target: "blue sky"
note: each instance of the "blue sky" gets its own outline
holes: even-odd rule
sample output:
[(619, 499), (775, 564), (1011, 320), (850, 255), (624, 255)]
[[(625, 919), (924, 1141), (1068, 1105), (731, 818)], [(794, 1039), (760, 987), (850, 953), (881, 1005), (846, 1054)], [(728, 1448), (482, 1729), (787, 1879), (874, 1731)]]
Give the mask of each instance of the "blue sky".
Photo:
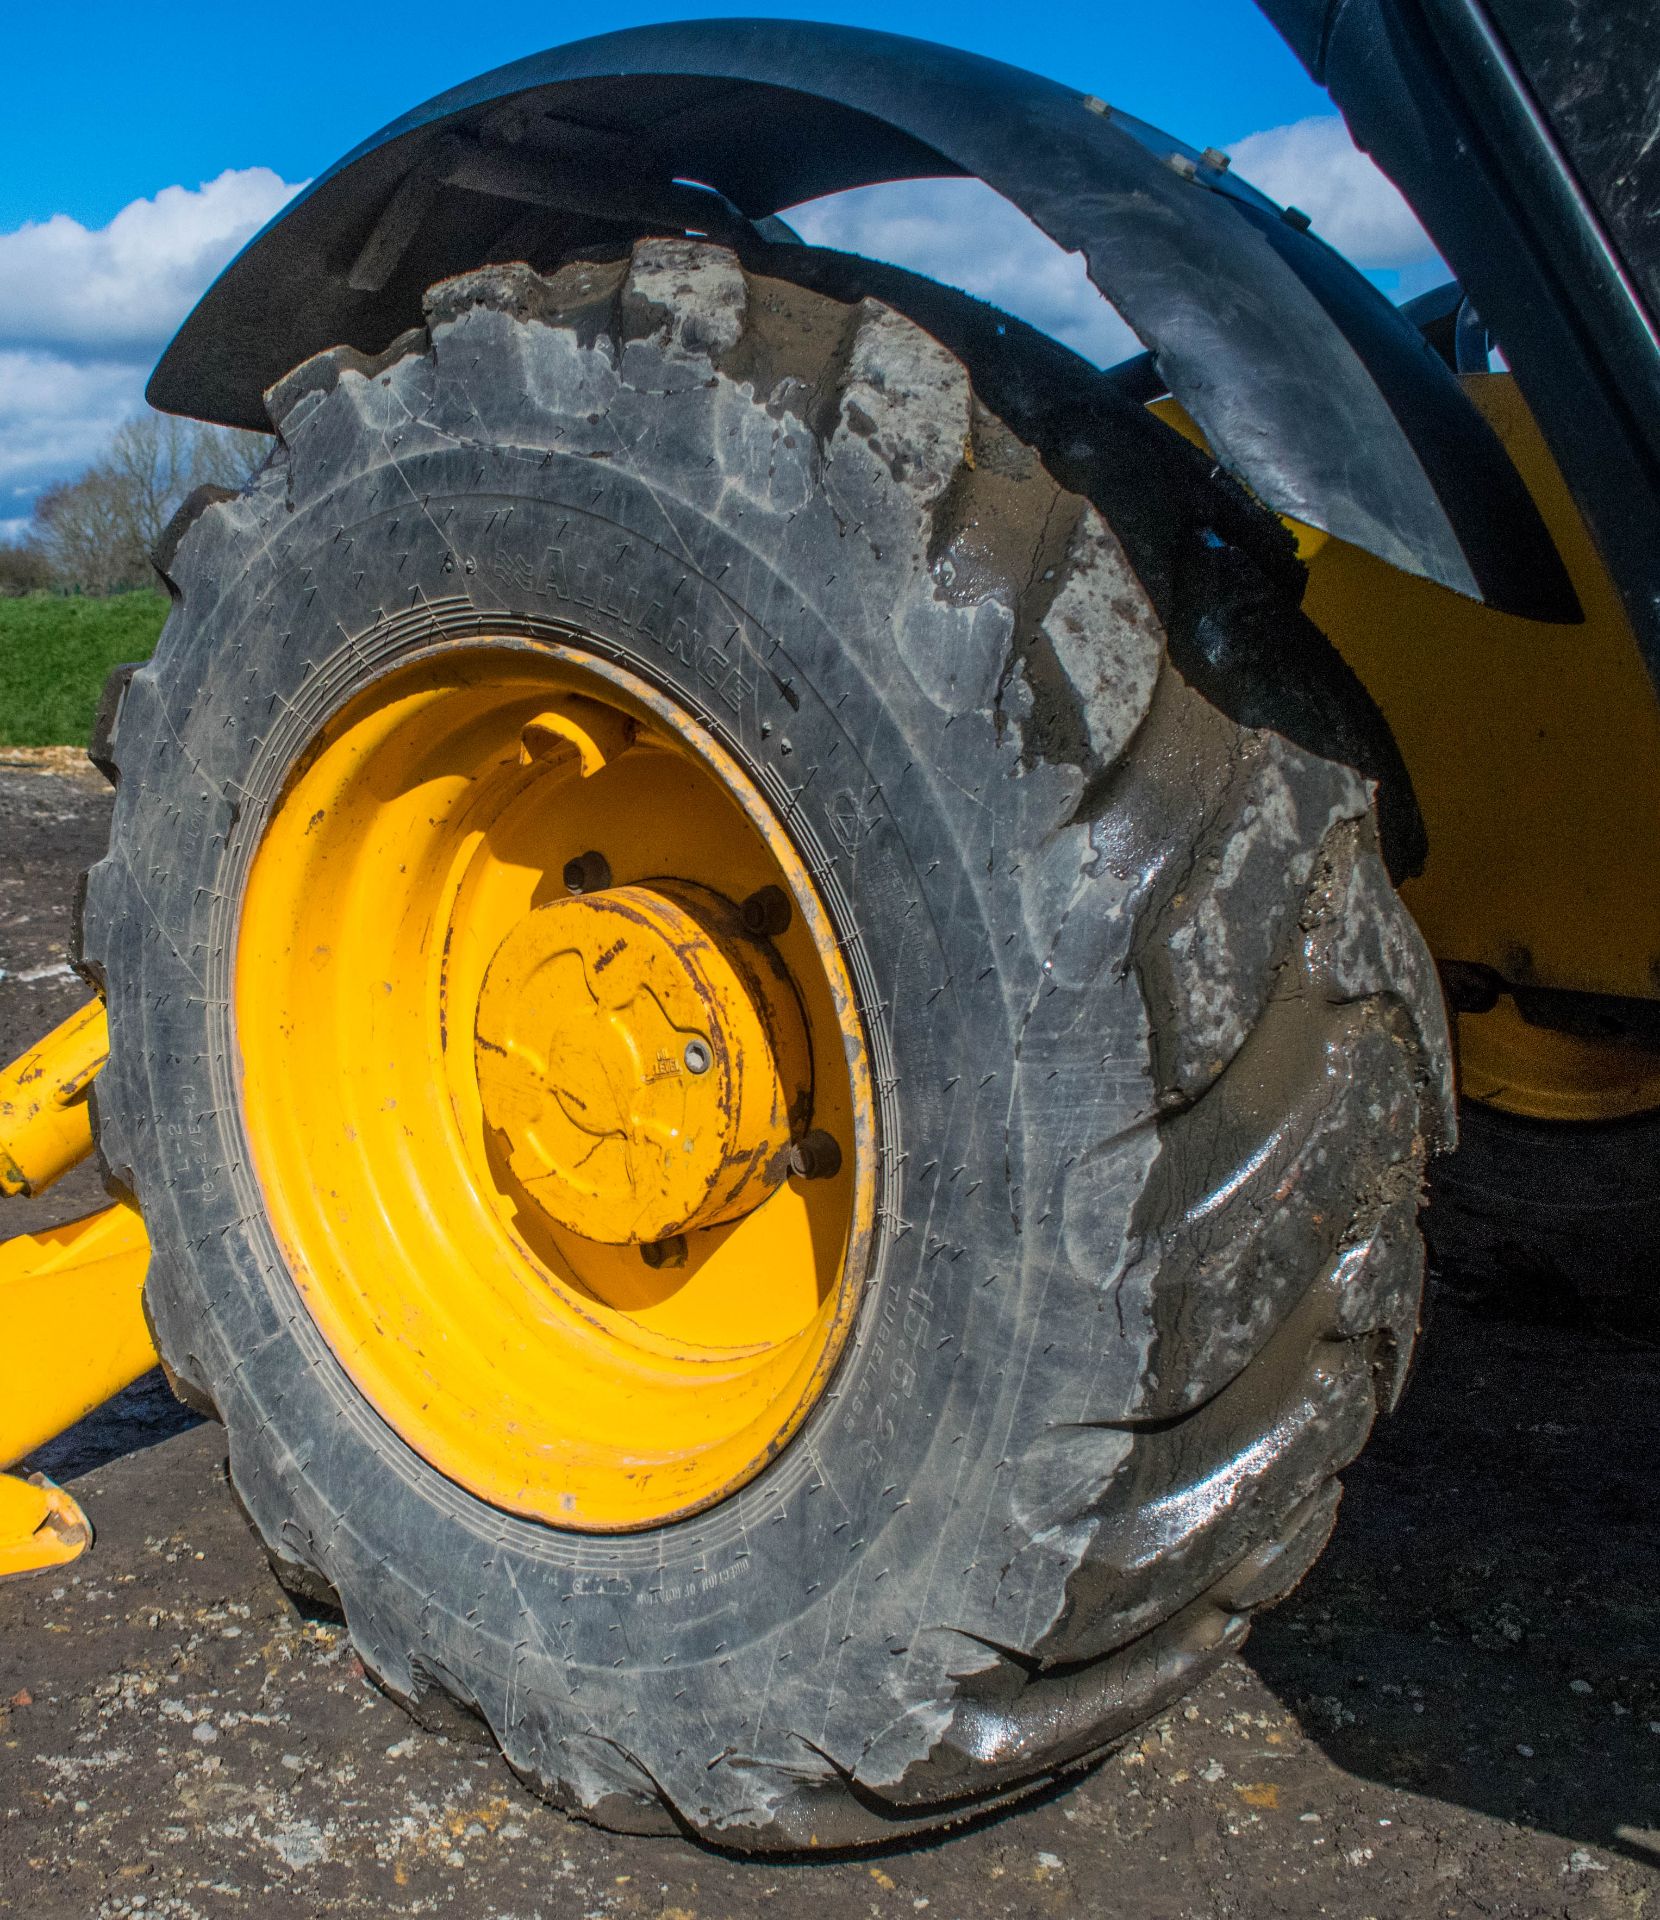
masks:
[[(81, 470), (139, 403), (144, 376), (184, 313), (222, 263), (297, 187), (386, 121), (457, 81), (549, 45), (612, 28), (731, 9), (694, 5), (399, 2), (398, 6), (145, 4), (59, 3), (8, 10), (8, 111), (0, 122), (0, 535), (19, 532), (39, 487)], [(878, 27), (945, 41), (1045, 73), (1108, 99), (1197, 143), (1234, 148), (1239, 169), (1277, 198), (1294, 200), (1390, 292), (1405, 295), (1438, 276), (1425, 241), (1390, 188), (1350, 147), (1330, 107), (1249, 0), (1062, 0), (1040, 8), (989, 0), (815, 0), (803, 7), (775, 1), (754, 11)], [(1011, 306), (1100, 360), (1115, 357), (1131, 343), (1072, 262), (970, 182), (876, 189), (817, 208), (801, 222), (808, 236), (900, 260)]]
[(865, 25), (945, 41), (1024, 66), (1113, 100), (1200, 143), (1218, 143), (1330, 108), (1250, 0), (1067, 0), (1043, 6), (986, 0), (887, 0), (885, 4), (731, 5), (540, 4), (501, 0), (482, 6), (414, 0), (378, 6), (146, 4), (59, 3), (7, 9), (6, 52), (11, 81), (0, 137), (0, 231), (62, 211), (89, 225), (103, 224), (130, 200), (175, 182), (196, 183), (231, 167), (267, 166), (291, 181), (310, 176), (379, 125), (458, 80), (559, 42), (642, 22), (744, 11)]

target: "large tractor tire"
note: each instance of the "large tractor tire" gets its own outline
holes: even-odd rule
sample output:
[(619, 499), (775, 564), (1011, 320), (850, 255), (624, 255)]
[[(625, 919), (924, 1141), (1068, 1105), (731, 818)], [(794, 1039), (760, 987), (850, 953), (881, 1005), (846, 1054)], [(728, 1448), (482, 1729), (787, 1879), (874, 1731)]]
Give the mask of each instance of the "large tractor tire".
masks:
[[(1399, 1391), (1419, 1318), (1421, 1170), (1448, 1119), (1447, 1041), (1432, 966), (1383, 869), (1366, 782), (1335, 761), (1267, 725), (1274, 672), (1312, 647), (1291, 579), (1269, 580), (1230, 529), (1260, 517), (1195, 454), (1134, 417), (1044, 461), (984, 404), (959, 358), (892, 308), (761, 275), (713, 245), (650, 240), (610, 263), (484, 270), (432, 290), (425, 325), (373, 361), (341, 349), (304, 364), (269, 396), (278, 449), (241, 495), (197, 500), (163, 562), (176, 602), (155, 658), (124, 683), (100, 750), (118, 778), (112, 841), (83, 898), (82, 961), (107, 994), (113, 1046), (95, 1106), (108, 1177), (140, 1203), (154, 1250), (147, 1298), (167, 1365), (227, 1426), (233, 1484), (287, 1580), (337, 1597), (364, 1665), (401, 1700), (455, 1700), (486, 1721), (514, 1770), (562, 1805), (620, 1829), (682, 1828), (742, 1850), (869, 1844), (995, 1806), (1101, 1754), (1203, 1675), (1306, 1570), (1332, 1528), (1342, 1469)], [(1053, 476), (1093, 465), (1133, 507), (1120, 527)]]

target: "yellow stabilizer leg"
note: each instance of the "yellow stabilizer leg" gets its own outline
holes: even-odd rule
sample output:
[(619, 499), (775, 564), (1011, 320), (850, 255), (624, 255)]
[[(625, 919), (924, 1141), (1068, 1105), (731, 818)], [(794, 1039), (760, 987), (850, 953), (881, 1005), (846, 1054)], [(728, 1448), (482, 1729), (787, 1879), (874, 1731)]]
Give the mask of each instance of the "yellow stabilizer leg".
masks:
[[(132, 1208), (120, 1204), (65, 1225), (15, 1237), (0, 1244), (0, 1465), (10, 1465), (81, 1418), (156, 1364), (157, 1357), (140, 1304), (150, 1250), (141, 1218)], [(0, 1473), (0, 1577), (55, 1566), (75, 1557), (90, 1542), (91, 1529), (70, 1496), (46, 1484)]]
[(37, 1473), (26, 1478), (0, 1473), (0, 1580), (18, 1575), (48, 1570), (73, 1560), (91, 1543), (92, 1531), (83, 1511), (72, 1497)]
[(0, 1194), (34, 1194), (43, 1190), (91, 1151), (93, 1142), (86, 1094), (108, 1055), (107, 1020), (102, 1002), (94, 998), (0, 1074)]
[[(154, 1366), (157, 1358), (140, 1303), (150, 1248), (137, 1210), (118, 1204), (81, 1220), (0, 1241), (0, 1467), (11, 1466)], [(38, 1193), (90, 1152), (93, 1144), (86, 1095), (108, 1052), (107, 1023), (102, 1002), (92, 1000), (0, 1074), (0, 1194)], [(0, 1578), (57, 1566), (76, 1557), (91, 1542), (91, 1526), (73, 1499), (39, 1475), (22, 1478), (0, 1472)]]

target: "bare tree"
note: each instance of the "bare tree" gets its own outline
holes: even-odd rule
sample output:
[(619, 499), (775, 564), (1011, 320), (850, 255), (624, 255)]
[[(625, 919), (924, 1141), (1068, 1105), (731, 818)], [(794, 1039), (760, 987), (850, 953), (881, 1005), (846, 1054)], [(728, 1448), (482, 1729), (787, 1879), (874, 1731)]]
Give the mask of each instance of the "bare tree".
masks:
[(101, 464), (88, 470), (80, 479), (47, 488), (36, 500), (34, 514), (38, 543), (49, 559), (55, 586), (98, 596), (143, 585), (150, 574), (145, 553), (131, 538), (129, 519), (112, 473)]
[(192, 485), (212, 484), (239, 489), (263, 463), (274, 445), (271, 434), (209, 425), (193, 422), (196, 438)]
[(14, 597), (46, 590), (52, 583), (52, 569), (48, 558), (35, 539), (26, 538), (19, 541), (0, 542), (0, 597)]
[(47, 557), (56, 586), (89, 594), (106, 594), (155, 583), (149, 560), (173, 514), (195, 488), (206, 483), (237, 487), (264, 456), (270, 442), (263, 436), (148, 412), (119, 428), (106, 455), (76, 481), (49, 488), (37, 499), (35, 541)]

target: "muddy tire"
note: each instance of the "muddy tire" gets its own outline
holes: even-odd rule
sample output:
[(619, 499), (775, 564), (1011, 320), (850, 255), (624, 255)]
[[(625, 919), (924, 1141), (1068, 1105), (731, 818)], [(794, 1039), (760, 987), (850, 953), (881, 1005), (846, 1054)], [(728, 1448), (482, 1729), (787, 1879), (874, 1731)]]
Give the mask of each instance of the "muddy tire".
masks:
[[(486, 1721), (515, 1770), (565, 1807), (623, 1829), (682, 1828), (744, 1850), (863, 1844), (972, 1814), (1096, 1757), (1198, 1679), (1308, 1567), (1333, 1525), (1339, 1472), (1398, 1393), (1419, 1317), (1421, 1169), (1448, 1116), (1447, 1044), (1433, 970), (1381, 864), (1366, 784), (1349, 768), (1219, 710), (1171, 664), (1216, 608), (1181, 609), (1208, 555), (1260, 570), (1220, 531), (1240, 507), (1185, 450), (1122, 535), (977, 399), (962, 363), (893, 310), (757, 276), (719, 248), (658, 240), (611, 264), (483, 270), (431, 292), (426, 327), (374, 362), (341, 350), (300, 367), (270, 396), (279, 449), (241, 497), (200, 502), (165, 563), (177, 601), (154, 660), (130, 679), (102, 750), (119, 775), (112, 843), (84, 896), (82, 959), (108, 995), (113, 1053), (95, 1093), (100, 1146), (113, 1182), (139, 1199), (154, 1247), (148, 1299), (167, 1364), (225, 1420), (234, 1486), (281, 1567), (339, 1600), (363, 1663), (399, 1698), (451, 1697)], [(569, 1533), (492, 1509), (443, 1478), (371, 1413), (319, 1335), (271, 1232), (240, 1126), (230, 970), (250, 852), (305, 742), (350, 695), (424, 647), (575, 631), (694, 710), (788, 812), (850, 956), (877, 1073), (882, 1166), (878, 1238), (849, 1350), (801, 1434), (749, 1484), (706, 1513), (634, 1536)], [(1090, 455), (1120, 486), (1147, 429), (1130, 417)], [(1269, 605), (1300, 635), (1294, 585), (1259, 584), (1248, 599), (1258, 639)]]

